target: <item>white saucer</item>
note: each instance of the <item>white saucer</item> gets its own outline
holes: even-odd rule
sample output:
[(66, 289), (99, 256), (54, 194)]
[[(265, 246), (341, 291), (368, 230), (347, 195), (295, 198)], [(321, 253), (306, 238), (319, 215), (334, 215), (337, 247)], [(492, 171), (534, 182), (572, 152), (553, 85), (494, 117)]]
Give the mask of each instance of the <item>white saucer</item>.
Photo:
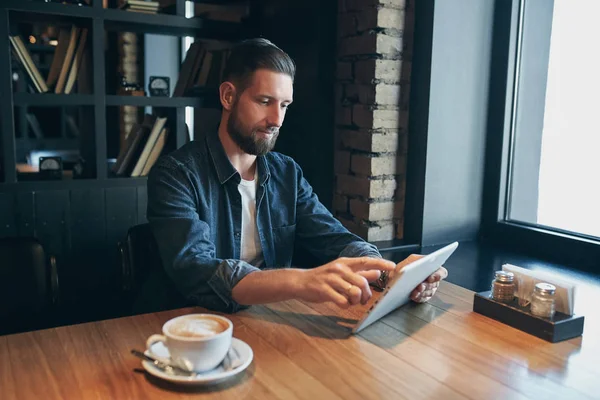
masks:
[[(210, 371), (199, 373), (194, 377), (171, 375), (164, 372), (148, 361), (142, 361), (142, 365), (147, 372), (154, 376), (171, 382), (189, 385), (214, 384), (236, 375), (243, 371), (251, 364), (253, 357), (253, 352), (250, 346), (241, 340), (236, 338), (232, 338), (232, 348), (236, 350), (239, 358), (238, 366), (231, 370), (225, 371), (221, 365)], [(145, 351), (145, 354), (163, 360), (168, 361), (170, 357), (168, 349), (160, 342), (155, 342), (151, 348)]]

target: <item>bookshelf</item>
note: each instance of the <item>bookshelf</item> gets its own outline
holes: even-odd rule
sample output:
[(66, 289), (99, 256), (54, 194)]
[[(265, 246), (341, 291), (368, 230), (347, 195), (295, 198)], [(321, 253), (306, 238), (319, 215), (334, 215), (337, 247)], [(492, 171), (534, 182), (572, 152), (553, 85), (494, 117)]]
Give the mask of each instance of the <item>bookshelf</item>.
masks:
[[(113, 116), (115, 110), (128, 106), (137, 107), (142, 115), (149, 108), (168, 119), (169, 133), (164, 154), (183, 146), (188, 140), (188, 128), (185, 122), (187, 108), (199, 109), (216, 107), (218, 102), (216, 90), (196, 91), (193, 97), (150, 97), (146, 78), (141, 82), (147, 96), (130, 96), (117, 94), (114, 89), (114, 61), (106, 50), (110, 38), (124, 31), (139, 34), (153, 34), (178, 38), (189, 37), (227, 42), (242, 39), (245, 24), (185, 17), (186, 0), (177, 0), (172, 14), (148, 14), (103, 7), (103, 0), (92, 0), (89, 7), (25, 0), (1, 0), (0, 5), (0, 162), (0, 236), (36, 236), (50, 253), (57, 256), (61, 281), (61, 295), (67, 298), (68, 307), (81, 307), (88, 316), (91, 308), (106, 309), (107, 296), (117, 292), (120, 273), (117, 245), (131, 226), (145, 222), (147, 177), (119, 177), (111, 173), (108, 162), (114, 156), (115, 134)], [(39, 93), (13, 89), (13, 75), (16, 71), (9, 34), (20, 34), (21, 26), (47, 23), (68, 26), (74, 25), (87, 29), (86, 48), (93, 62), (88, 91), (73, 90), (71, 94)], [(30, 148), (34, 144), (47, 148), (76, 146), (85, 160), (85, 174), (76, 179), (67, 177), (55, 180), (25, 179), (17, 171), (17, 150)], [(63, 110), (81, 110), (79, 121), (87, 126), (82, 128), (80, 137), (70, 138), (62, 134), (55, 137), (42, 139), (17, 133), (27, 121), (25, 117), (27, 109), (46, 108), (65, 114)], [(45, 54), (55, 50), (43, 45), (26, 43), (29, 51)], [(177, 40), (178, 63), (181, 68), (181, 40)], [(40, 68), (43, 78), (48, 76), (49, 65)], [(171, 80), (171, 93), (178, 82)]]
[[(126, 96), (108, 93), (106, 89), (107, 71), (104, 48), (107, 33), (124, 31), (137, 33), (192, 37), (225, 41), (233, 41), (241, 37), (241, 27), (240, 23), (206, 20), (199, 18), (184, 18), (185, 0), (177, 0), (174, 14), (148, 14), (103, 7), (102, 0), (95, 0), (88, 7), (65, 4), (17, 0), (4, 0), (0, 5), (0, 50), (5, 53), (0, 55), (0, 91), (9, 95), (3, 102), (0, 131), (2, 135), (2, 174), (0, 182), (7, 184), (18, 184), (15, 155), (10, 153), (15, 147), (15, 133), (14, 108), (23, 107), (51, 107), (88, 106), (93, 109), (93, 127), (89, 145), (92, 150), (87, 152), (92, 163), (87, 165), (86, 177), (99, 181), (111, 178), (106, 166), (107, 152), (106, 107), (131, 106), (173, 109), (169, 116), (185, 115), (177, 109), (188, 107), (198, 108), (215, 106), (215, 93), (207, 93), (194, 97), (172, 97)], [(10, 77), (12, 73), (10, 51), (10, 45), (6, 40), (16, 23), (40, 23), (77, 24), (88, 29), (87, 45), (91, 48), (93, 67), (91, 86), (94, 90), (89, 94), (68, 94), (13, 92)], [(177, 144), (185, 143), (186, 131), (183, 120), (176, 119), (174, 136)], [(37, 51), (50, 51), (40, 45), (29, 47)], [(172, 90), (176, 82), (171, 82)]]

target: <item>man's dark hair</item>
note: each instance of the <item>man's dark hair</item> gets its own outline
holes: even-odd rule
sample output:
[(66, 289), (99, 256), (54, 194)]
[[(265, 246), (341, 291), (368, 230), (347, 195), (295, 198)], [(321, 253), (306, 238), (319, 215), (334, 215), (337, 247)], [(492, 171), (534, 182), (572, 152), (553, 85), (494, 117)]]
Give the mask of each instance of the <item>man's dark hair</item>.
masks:
[(250, 84), (250, 80), (254, 72), (259, 69), (265, 69), (284, 74), (290, 76), (293, 82), (295, 74), (295, 64), (288, 54), (268, 40), (263, 38), (255, 38), (241, 41), (232, 47), (223, 75), (223, 80), (233, 82), (242, 93)]

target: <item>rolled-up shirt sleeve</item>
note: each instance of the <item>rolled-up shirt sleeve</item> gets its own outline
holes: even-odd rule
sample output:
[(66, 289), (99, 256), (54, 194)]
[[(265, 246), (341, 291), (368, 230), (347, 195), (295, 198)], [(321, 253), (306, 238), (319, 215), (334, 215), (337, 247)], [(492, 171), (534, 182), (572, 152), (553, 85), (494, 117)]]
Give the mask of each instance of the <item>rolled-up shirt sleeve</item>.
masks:
[(157, 243), (163, 266), (167, 275), (172, 281), (176, 289), (187, 300), (196, 305), (223, 312), (235, 312), (245, 307), (234, 301), (232, 297), (232, 288), (245, 276), (259, 269), (241, 260), (216, 258), (215, 244), (210, 240), (210, 231), (208, 223), (200, 219), (197, 209), (196, 196), (189, 173), (184, 166), (168, 158), (156, 164), (148, 176), (148, 201), (147, 216)]
[(349, 243), (339, 254), (339, 257), (363, 257), (382, 258), (376, 246), (372, 244), (365, 241), (357, 241)]

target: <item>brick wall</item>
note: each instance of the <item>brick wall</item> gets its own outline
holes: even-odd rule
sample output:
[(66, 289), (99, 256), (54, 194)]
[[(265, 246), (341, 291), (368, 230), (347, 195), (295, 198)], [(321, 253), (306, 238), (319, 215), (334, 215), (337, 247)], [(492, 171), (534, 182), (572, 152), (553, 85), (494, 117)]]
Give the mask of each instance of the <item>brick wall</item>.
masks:
[(335, 215), (351, 231), (370, 241), (388, 240), (403, 237), (404, 194), (407, 146), (408, 106), (414, 9), (413, 0), (338, 0), (338, 46), (335, 97), (336, 101), (335, 166), (336, 184), (333, 205)]

